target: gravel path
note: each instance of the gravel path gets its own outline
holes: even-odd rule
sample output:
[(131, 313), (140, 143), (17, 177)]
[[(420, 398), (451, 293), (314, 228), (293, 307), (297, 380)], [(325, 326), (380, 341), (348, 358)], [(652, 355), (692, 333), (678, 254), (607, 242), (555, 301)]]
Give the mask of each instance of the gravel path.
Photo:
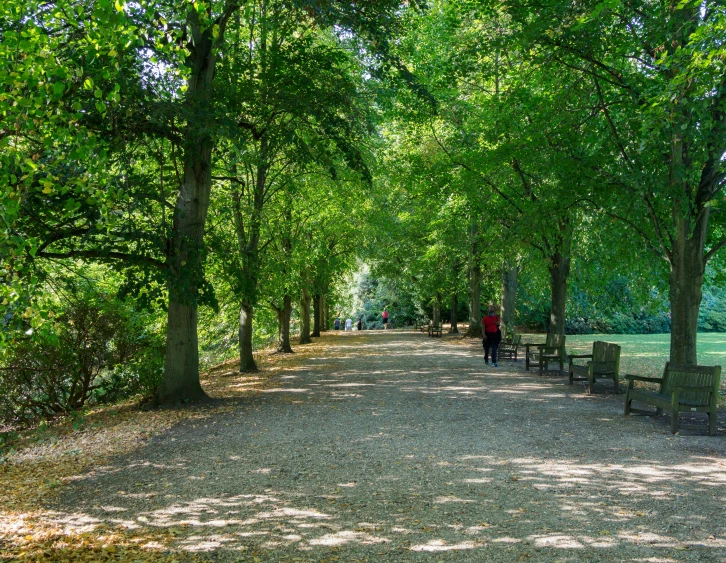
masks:
[(172, 528), (176, 548), (201, 553), (213, 561), (726, 561), (726, 431), (721, 424), (718, 437), (705, 436), (705, 427), (672, 437), (666, 418), (622, 417), (622, 398), (611, 394), (587, 396), (581, 387), (568, 387), (562, 379), (524, 373), (523, 362), (503, 362), (498, 369), (483, 364), (478, 341), (447, 338), (433, 340), (422, 334), (392, 332), (328, 334), (320, 356), (292, 363), (279, 373), (280, 385), (238, 402), (231, 411), (184, 422), (130, 455), (76, 479), (54, 508), (59, 521), (93, 525), (98, 522), (129, 527)]

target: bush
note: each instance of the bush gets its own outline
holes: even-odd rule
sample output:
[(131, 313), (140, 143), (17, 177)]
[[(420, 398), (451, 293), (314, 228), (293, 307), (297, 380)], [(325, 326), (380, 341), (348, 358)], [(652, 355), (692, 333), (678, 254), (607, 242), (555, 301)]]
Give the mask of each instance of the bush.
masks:
[(646, 334), (669, 333), (671, 325), (670, 316), (665, 313), (650, 315), (643, 312), (636, 315), (628, 315), (617, 312), (608, 317), (588, 318), (583, 317), (567, 319), (565, 329), (566, 334)]
[(4, 350), (0, 362), (0, 418), (7, 422), (24, 422), (32, 419), (77, 411), (87, 404), (115, 400), (141, 392), (152, 393), (159, 381), (163, 359), (159, 337), (142, 329), (143, 322), (120, 304), (101, 301), (74, 303), (59, 316), (58, 333), (31, 334), (15, 340)]
[(726, 332), (726, 291), (720, 290), (714, 290), (710, 291), (706, 290), (704, 293), (700, 309), (698, 323), (698, 330), (706, 332)]

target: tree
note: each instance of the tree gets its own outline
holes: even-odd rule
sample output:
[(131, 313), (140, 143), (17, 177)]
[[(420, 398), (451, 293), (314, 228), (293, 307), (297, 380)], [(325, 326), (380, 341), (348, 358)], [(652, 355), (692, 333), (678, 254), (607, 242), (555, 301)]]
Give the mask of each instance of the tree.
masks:
[(569, 4), (550, 2), (535, 6), (525, 2), (509, 2), (510, 13), (522, 24), (524, 36), (539, 60), (547, 60), (553, 71), (565, 68), (577, 73), (588, 88), (588, 106), (596, 110), (587, 121), (587, 135), (597, 143), (597, 157), (580, 158), (582, 165), (607, 185), (595, 202), (603, 212), (624, 222), (629, 233), (639, 234), (651, 250), (668, 263), (672, 323), (671, 336), (671, 361), (689, 364), (696, 363), (696, 328), (706, 264), (726, 242), (722, 235), (719, 216), (711, 212), (723, 190), (726, 168), (723, 155), (726, 151), (726, 69), (723, 56), (724, 8), (719, 2), (648, 2), (644, 9), (629, 2)]
[[(236, 139), (225, 150), (219, 162), (220, 174), (214, 176), (228, 192), (228, 203), (234, 214), (236, 253), (239, 257), (237, 286), (240, 291), (240, 370), (256, 371), (252, 347), (252, 313), (258, 301), (258, 284), (261, 267), (260, 249), (278, 237), (271, 229), (262, 241), (266, 207), (279, 195), (284, 196), (289, 184), (298, 176), (325, 171), (336, 176), (341, 165), (359, 169), (363, 174), (368, 173), (357, 144), (365, 133), (365, 107), (357, 89), (357, 66), (333, 36), (323, 31), (313, 32), (304, 13), (281, 2), (262, 2), (259, 11), (250, 11), (239, 23), (237, 45), (219, 70), (226, 79), (225, 95), (229, 123), (236, 126)], [(280, 308), (288, 319), (292, 297), (287, 293)], [(291, 250), (292, 240), (281, 243)]]

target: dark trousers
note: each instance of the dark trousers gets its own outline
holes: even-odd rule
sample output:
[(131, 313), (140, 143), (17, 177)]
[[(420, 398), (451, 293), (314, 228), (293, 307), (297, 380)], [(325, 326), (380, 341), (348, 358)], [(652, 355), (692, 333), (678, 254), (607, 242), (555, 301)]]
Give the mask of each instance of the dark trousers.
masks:
[(501, 338), (501, 332), (498, 331), (494, 333), (486, 333), (486, 337), (483, 341), (484, 353), (485, 357), (485, 361), (488, 360), (490, 350), (491, 348), (491, 355), (493, 363), (497, 363), (497, 358), (498, 348)]

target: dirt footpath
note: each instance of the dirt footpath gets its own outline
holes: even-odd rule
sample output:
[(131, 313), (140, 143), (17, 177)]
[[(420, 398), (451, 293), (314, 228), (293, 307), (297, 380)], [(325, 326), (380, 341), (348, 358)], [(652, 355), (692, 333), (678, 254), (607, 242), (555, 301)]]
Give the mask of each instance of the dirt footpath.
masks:
[(621, 395), (584, 395), (582, 386), (568, 387), (563, 379), (524, 372), (523, 362), (502, 361), (498, 368), (484, 365), (479, 342), (430, 338), (417, 333), (388, 332), (326, 334), (321, 354), (277, 372), (281, 384), (236, 402), (229, 412), (183, 422), (130, 455), (80, 476), (66, 489), (48, 517), (68, 525), (160, 529), (172, 535), (174, 548), (216, 561), (650, 561), (726, 561), (726, 428), (715, 437), (705, 436), (705, 427), (672, 437), (666, 419), (623, 418)]

